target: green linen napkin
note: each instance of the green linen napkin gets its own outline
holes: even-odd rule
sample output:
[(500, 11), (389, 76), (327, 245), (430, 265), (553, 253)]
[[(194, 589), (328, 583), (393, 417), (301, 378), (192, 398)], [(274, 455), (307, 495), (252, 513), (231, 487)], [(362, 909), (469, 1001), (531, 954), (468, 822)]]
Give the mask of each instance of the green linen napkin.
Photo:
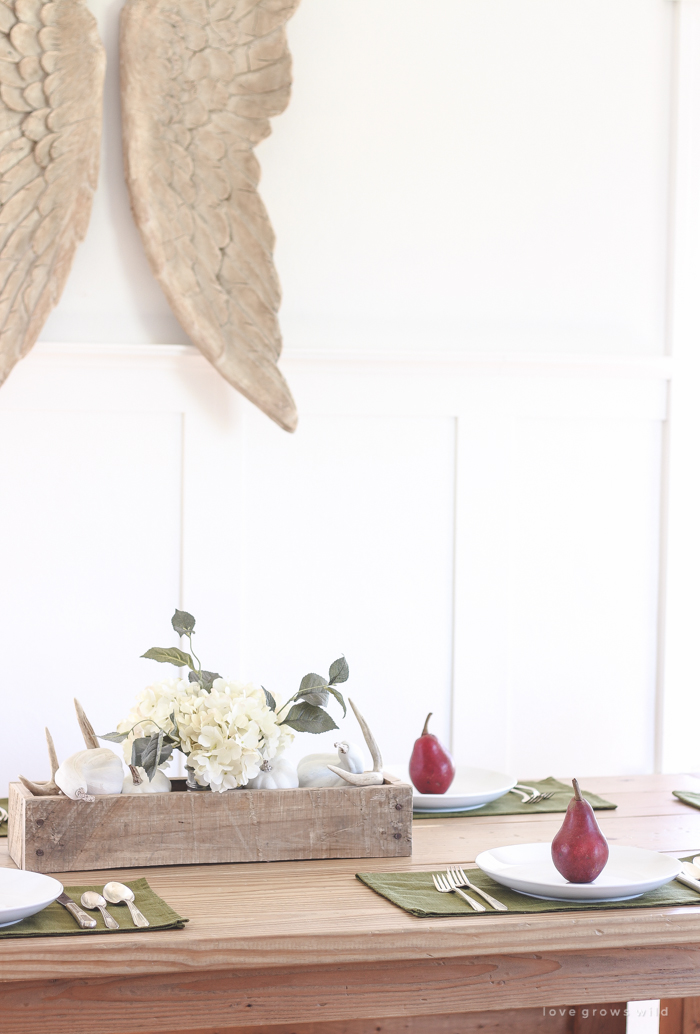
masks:
[[(6, 821), (0, 823), (0, 837), (7, 837), (8, 833), (8, 825)], [(0, 805), (6, 812), (8, 808), (8, 798), (0, 798)]]
[(682, 802), (692, 807), (700, 809), (700, 793), (698, 793), (687, 791), (672, 791), (673, 795), (677, 797)]
[[(132, 922), (130, 913), (126, 905), (107, 905), (108, 909), (120, 925), (120, 929), (116, 931), (107, 930), (99, 912), (88, 912), (98, 920), (95, 928), (85, 930), (80, 928), (73, 917), (62, 905), (54, 902), (41, 911), (14, 925), (0, 929), (0, 938), (8, 938), (118, 933), (123, 932), (144, 932), (174, 928), (183, 928), (187, 920), (177, 914), (166, 902), (153, 892), (145, 878), (125, 883), (135, 893), (135, 903), (152, 925), (146, 928), (138, 928)], [(79, 905), (82, 892), (91, 890), (102, 893), (102, 886), (98, 885), (65, 886), (65, 892)]]
[[(553, 797), (535, 804), (526, 805), (517, 794), (509, 793), (487, 805), (471, 810), (454, 810), (435, 812), (414, 810), (413, 815), (414, 819), (462, 817), (489, 815), (508, 815), (540, 813), (565, 812), (573, 795), (572, 786), (550, 777), (543, 780), (523, 780), (524, 785), (531, 786), (541, 792), (554, 792)], [(589, 792), (582, 791), (583, 795), (595, 810), (606, 810), (615, 809), (617, 805)]]
[(499, 915), (601, 910), (675, 906), (700, 905), (700, 894), (674, 880), (659, 889), (629, 900), (613, 902), (589, 902), (583, 903), (537, 899), (520, 894), (497, 883), (480, 870), (464, 868), (469, 880), (507, 906), (510, 913), (496, 911), (479, 898), (486, 908), (486, 912), (476, 912), (456, 894), (439, 893), (434, 886), (430, 872), (392, 873), (357, 873), (355, 877), (389, 901), (415, 916), (421, 918)]

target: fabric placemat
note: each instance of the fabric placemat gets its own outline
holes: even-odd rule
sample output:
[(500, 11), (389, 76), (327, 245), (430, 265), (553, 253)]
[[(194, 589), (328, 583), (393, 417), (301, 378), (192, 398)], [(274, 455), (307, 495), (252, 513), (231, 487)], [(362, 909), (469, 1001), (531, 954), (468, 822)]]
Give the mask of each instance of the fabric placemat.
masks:
[(697, 793), (689, 791), (674, 791), (671, 792), (682, 802), (692, 807), (700, 809), (700, 793)]
[[(142, 878), (124, 884), (134, 891), (135, 903), (150, 923), (149, 927), (139, 928), (134, 925), (128, 907), (124, 905), (106, 905), (119, 924), (120, 929), (115, 931), (106, 930), (100, 912), (87, 912), (98, 921), (95, 928), (85, 930), (80, 928), (74, 918), (62, 905), (54, 902), (41, 911), (12, 926), (0, 929), (0, 938), (106, 934), (117, 934), (121, 932), (144, 932), (174, 928), (182, 928), (188, 920), (180, 916), (151, 889), (146, 879)], [(79, 906), (81, 894), (86, 891), (102, 892), (102, 885), (65, 886), (65, 891)]]
[(629, 900), (613, 902), (589, 902), (583, 903), (545, 900), (528, 897), (499, 884), (477, 868), (471, 869), (464, 867), (470, 881), (509, 907), (509, 913), (499, 912), (479, 898), (486, 908), (486, 912), (476, 912), (456, 894), (439, 893), (433, 885), (431, 872), (392, 873), (357, 873), (356, 878), (389, 901), (413, 915), (420, 918), (499, 915), (581, 911), (586, 911), (673, 906), (700, 905), (700, 894), (674, 880), (659, 889)]
[[(7, 837), (8, 833), (8, 825), (7, 821), (3, 821), (5, 822), (0, 822), (0, 837)], [(8, 798), (0, 798), (0, 807), (7, 811), (8, 807)]]
[[(523, 780), (524, 785), (531, 786), (541, 792), (553, 792), (553, 797), (535, 804), (527, 804), (516, 794), (510, 792), (497, 800), (476, 809), (458, 809), (446, 811), (428, 811), (414, 810), (413, 816), (417, 819), (460, 817), (491, 815), (509, 815), (539, 813), (565, 812), (573, 795), (572, 785), (563, 783), (552, 777), (542, 780)], [(582, 789), (582, 794), (595, 810), (614, 810), (617, 805)]]

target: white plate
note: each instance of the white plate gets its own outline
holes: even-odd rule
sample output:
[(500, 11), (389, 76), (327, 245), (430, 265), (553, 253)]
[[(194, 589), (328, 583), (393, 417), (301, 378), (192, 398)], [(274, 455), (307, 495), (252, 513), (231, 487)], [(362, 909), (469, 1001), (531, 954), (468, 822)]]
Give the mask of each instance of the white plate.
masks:
[(57, 879), (41, 874), (32, 872), (0, 868), (0, 927), (9, 926), (40, 911), (55, 900), (63, 892), (63, 886)]
[[(447, 793), (443, 794), (421, 794), (414, 786), (413, 791), (413, 802), (414, 810), (429, 811), (458, 810), (474, 809), (491, 802), (505, 795), (517, 782), (516, 778), (505, 774), (484, 769), (462, 766), (457, 766), (455, 777)], [(387, 766), (387, 771), (394, 773), (410, 784), (408, 766)]]
[(596, 880), (589, 884), (575, 884), (567, 882), (554, 866), (551, 857), (551, 843), (536, 843), (508, 846), (483, 852), (477, 856), (476, 863), (481, 869), (500, 884), (530, 896), (554, 900), (588, 901), (592, 900), (611, 901), (629, 899), (660, 887), (674, 879), (681, 872), (681, 864), (675, 859), (653, 851), (632, 847), (610, 846), (608, 863)]

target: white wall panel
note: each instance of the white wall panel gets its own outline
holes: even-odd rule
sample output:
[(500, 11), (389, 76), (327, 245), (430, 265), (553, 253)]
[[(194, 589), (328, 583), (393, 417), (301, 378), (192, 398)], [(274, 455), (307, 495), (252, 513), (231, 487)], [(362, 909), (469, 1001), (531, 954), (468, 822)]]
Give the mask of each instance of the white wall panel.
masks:
[[(609, 419), (525, 419), (494, 423), (466, 423), (460, 434), (460, 488), (458, 518), (455, 709), (454, 745), (460, 760), (536, 776), (560, 772), (649, 771), (653, 765), (656, 634), (656, 589), (658, 582), (658, 480), (660, 465), (660, 426), (658, 421)], [(487, 739), (474, 733), (488, 724), (494, 734)]]
[(700, 721), (700, 677), (697, 645), (700, 632), (700, 378), (700, 4), (693, 2), (678, 3), (678, 27), (677, 138), (673, 154), (675, 205), (673, 226), (674, 274), (670, 292), (672, 344), (675, 372), (671, 388), (668, 478), (668, 574), (665, 619), (666, 626), (662, 707), (658, 708), (663, 737), (659, 760), (662, 771), (700, 770), (700, 745), (697, 732)]
[(43, 739), (44, 724), (51, 728), (61, 757), (81, 747), (73, 711), (72, 696), (80, 698), (99, 731), (108, 731), (146, 673), (140, 657), (179, 592), (181, 415), (174, 413), (109, 413), (1, 408), (0, 413), (0, 621), (4, 641), (3, 688), (4, 733), (0, 761), (1, 785), (21, 771), (30, 777), (45, 778), (48, 767)]
[[(243, 640), (246, 672), (290, 697), (308, 670), (324, 672), (335, 657), (345, 652), (352, 671), (347, 691), (369, 718), (387, 757), (399, 758), (409, 753), (428, 711), (435, 711), (434, 732), (449, 738), (452, 667), (452, 596), (454, 521), (454, 418), (448, 417), (364, 416), (307, 416), (296, 435), (283, 437), (270, 422), (251, 414), (246, 452)], [(308, 737), (297, 737), (296, 754), (331, 748), (337, 733), (310, 742)], [(359, 732), (354, 717), (342, 726), (343, 736), (357, 741)]]

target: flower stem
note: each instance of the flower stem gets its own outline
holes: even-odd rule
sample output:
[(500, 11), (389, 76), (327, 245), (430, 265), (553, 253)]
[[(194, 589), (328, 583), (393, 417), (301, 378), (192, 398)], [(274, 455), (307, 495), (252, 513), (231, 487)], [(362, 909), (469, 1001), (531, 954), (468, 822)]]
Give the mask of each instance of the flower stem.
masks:
[(195, 653), (193, 647), (192, 642), (191, 633), (188, 633), (189, 644), (191, 653), (198, 665), (197, 673), (201, 676), (202, 670), (201, 662)]

